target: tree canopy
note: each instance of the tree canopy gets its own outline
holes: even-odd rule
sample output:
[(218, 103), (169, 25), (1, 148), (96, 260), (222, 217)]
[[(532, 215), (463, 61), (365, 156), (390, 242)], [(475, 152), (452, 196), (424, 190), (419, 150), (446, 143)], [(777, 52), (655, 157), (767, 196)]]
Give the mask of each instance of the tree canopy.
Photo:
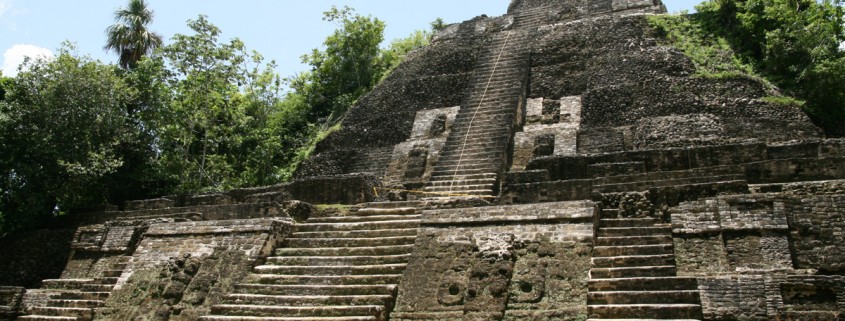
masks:
[(148, 54), (157, 48), (162, 45), (162, 37), (158, 34), (149, 30), (148, 26), (152, 21), (154, 15), (153, 11), (149, 9), (145, 0), (130, 0), (126, 7), (119, 9), (115, 12), (115, 24), (107, 28), (106, 32), (107, 36), (106, 50), (114, 50), (119, 56), (119, 65), (126, 69), (134, 68), (144, 55)]
[(76, 54), (72, 47), (64, 46), (54, 60), (35, 59), (26, 61), (21, 73), (17, 75), (5, 100), (0, 103), (0, 152), (0, 210), (3, 232), (36, 225), (47, 217), (60, 214), (73, 207), (104, 202), (108, 195), (102, 186), (108, 185), (106, 179), (124, 164), (118, 150), (121, 143), (134, 140), (134, 130), (129, 122), (126, 107), (131, 99), (131, 92), (112, 67)]
[(104, 203), (119, 205), (128, 200), (154, 197), (175, 193), (191, 193), (275, 184), (289, 179), (299, 162), (307, 158), (316, 143), (332, 131), (356, 100), (375, 86), (412, 51), (428, 44), (431, 32), (421, 30), (382, 49), (384, 21), (356, 14), (352, 8), (334, 8), (324, 13), (324, 20), (335, 24), (338, 29), (326, 38), (324, 46), (302, 57), (311, 69), (283, 81), (274, 71), (276, 63), (251, 50), (238, 38), (224, 40), (222, 31), (202, 15), (186, 23), (192, 32), (176, 35), (164, 46), (160, 36), (147, 29), (154, 16), (144, 0), (130, 0), (127, 6), (115, 12), (116, 23), (107, 29), (106, 49), (119, 53), (119, 66), (106, 64), (77, 53), (70, 42), (63, 46), (54, 60), (30, 59), (16, 78), (0, 78), (0, 234), (37, 227), (54, 217), (72, 213), (75, 208)]
[(688, 54), (705, 73), (716, 74), (727, 72), (759, 75), (782, 89), (785, 94), (805, 101), (804, 108), (829, 136), (845, 136), (845, 86), (842, 71), (845, 71), (845, 53), (841, 48), (845, 35), (845, 19), (842, 0), (709, 0), (697, 5), (697, 14), (654, 18), (657, 26)]

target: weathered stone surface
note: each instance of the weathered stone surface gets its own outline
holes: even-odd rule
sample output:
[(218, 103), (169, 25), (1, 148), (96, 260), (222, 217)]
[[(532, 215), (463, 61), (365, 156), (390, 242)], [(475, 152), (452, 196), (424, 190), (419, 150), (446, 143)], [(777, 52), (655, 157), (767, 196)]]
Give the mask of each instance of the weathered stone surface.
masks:
[(41, 280), (60, 277), (71, 251), (70, 247), (75, 231), (74, 229), (61, 229), (59, 230), (44, 230), (29, 232), (24, 235), (9, 235), (0, 241), (0, 257), (4, 258), (0, 262), (0, 284), (8, 286), (22, 286), (30, 288), (37, 287)]
[[(666, 12), (658, 0), (514, 0), (505, 17), (480, 17), (447, 27), (435, 36), (432, 45), (411, 54), (386, 80), (352, 107), (340, 130), (328, 136), (297, 172), (297, 182), (201, 195), (181, 195), (90, 209), (67, 232), (47, 231), (1, 241), (0, 283), (32, 286), (45, 276), (58, 277), (61, 263), (66, 262), (61, 279), (43, 280), (44, 290), (0, 288), (0, 317), (25, 312), (30, 320), (96, 316), (97, 320), (336, 320), (340, 321), (577, 320), (622, 318), (708, 320), (842, 320), (845, 299), (845, 140), (824, 139), (802, 111), (765, 102), (772, 88), (752, 78), (712, 79), (694, 77), (694, 64), (679, 51), (666, 46), (650, 28), (645, 14)], [(20, 259), (35, 248), (48, 248), (35, 259)]]

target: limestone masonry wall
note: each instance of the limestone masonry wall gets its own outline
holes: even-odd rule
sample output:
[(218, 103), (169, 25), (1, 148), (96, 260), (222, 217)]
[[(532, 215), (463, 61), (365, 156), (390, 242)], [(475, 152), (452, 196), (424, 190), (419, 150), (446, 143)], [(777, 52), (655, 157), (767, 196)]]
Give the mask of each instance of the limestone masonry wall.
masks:
[(845, 139), (825, 139), (800, 109), (766, 102), (777, 90), (752, 78), (714, 79), (696, 77), (693, 61), (669, 46), (650, 28), (647, 15), (666, 12), (660, 0), (513, 0), (504, 17), (481, 17), (448, 26), (434, 36), (431, 45), (414, 52), (386, 80), (352, 106), (338, 130), (319, 143), (313, 156), (300, 166), (292, 183), (196, 195), (175, 195), (102, 207), (90, 213), (79, 213), (62, 228), (0, 239), (0, 320), (29, 320), (128, 321), (314, 320), (425, 321), (691, 320), (714, 321), (777, 320), (845, 320)]
[(403, 277), (395, 312), (391, 315), (394, 320), (432, 320), (462, 318), (466, 320), (513, 320), (557, 318), (569, 319), (587, 315), (583, 303), (586, 299), (586, 284), (596, 206), (588, 201), (531, 205), (430, 210), (424, 212), (422, 222), (423, 226), (416, 243), (414, 255)]

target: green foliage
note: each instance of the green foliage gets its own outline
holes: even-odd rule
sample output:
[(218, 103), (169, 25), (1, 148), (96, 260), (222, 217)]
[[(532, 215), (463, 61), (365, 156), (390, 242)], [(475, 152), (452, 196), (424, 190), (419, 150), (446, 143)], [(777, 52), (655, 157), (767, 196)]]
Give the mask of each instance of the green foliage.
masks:
[(143, 56), (151, 52), (162, 45), (162, 37), (158, 34), (153, 32), (148, 29), (148, 25), (152, 22), (154, 15), (152, 10), (148, 9), (147, 4), (145, 0), (129, 0), (127, 7), (119, 9), (115, 13), (115, 24), (106, 29), (107, 39), (106, 50), (114, 50), (119, 56), (119, 64), (126, 69), (134, 68)]
[(806, 101), (800, 100), (792, 97), (784, 96), (767, 96), (762, 98), (762, 100), (771, 103), (778, 105), (789, 106), (803, 107), (806, 103)]
[(23, 71), (14, 80), (14, 84), (4, 102), (0, 102), (0, 168), (0, 209), (4, 222), (2, 233), (39, 224), (46, 218), (77, 206), (104, 202), (108, 195), (102, 188), (108, 177), (124, 164), (118, 152), (121, 144), (135, 139), (133, 126), (128, 122), (127, 105), (131, 99), (130, 92), (113, 67), (76, 54), (71, 47), (63, 47), (55, 60), (27, 60)]
[(432, 33), (424, 30), (418, 30), (409, 35), (408, 37), (392, 41), (388, 49), (382, 51), (382, 62), (384, 70), (382, 80), (387, 77), (390, 73), (404, 61), (408, 54), (420, 48), (427, 46), (430, 41)]
[(824, 128), (829, 136), (845, 136), (845, 100), (841, 99), (845, 93), (845, 84), (841, 81), (845, 70), (845, 54), (839, 47), (845, 39), (845, 19), (841, 0), (709, 0), (697, 6), (698, 13), (692, 15), (652, 17), (651, 21), (654, 26), (692, 59), (703, 75), (712, 74), (719, 75), (730, 74), (759, 75), (784, 90), (786, 94), (806, 101), (804, 108), (818, 124)]
[(14, 80), (11, 78), (2, 77), (2, 73), (0, 73), (0, 101), (4, 101), (6, 96), (6, 93), (11, 90), (11, 84), (12, 86)]
[(339, 122), (353, 103), (399, 65), (408, 53), (427, 44), (432, 33), (422, 30), (394, 43), (387, 49), (380, 49), (385, 25), (380, 20), (355, 14), (351, 8), (333, 9), (325, 13), (324, 20), (337, 24), (338, 29), (326, 39), (323, 50), (316, 50), (302, 59), (313, 68), (288, 80), (291, 91), (282, 94), (282, 82), (274, 72), (275, 62), (266, 63), (259, 53), (247, 50), (239, 39), (221, 40), (222, 31), (202, 16), (187, 23), (193, 33), (174, 37), (172, 43), (159, 49), (160, 37), (146, 29), (153, 16), (143, 0), (130, 0), (128, 6), (115, 12), (117, 23), (108, 29), (108, 48), (121, 54), (120, 66), (106, 65), (75, 53), (70, 47), (63, 48), (55, 60), (30, 60), (17, 78), (0, 78), (0, 236), (14, 230), (33, 228), (76, 207), (102, 203), (122, 204), (124, 200), (148, 198), (171, 193), (189, 193), (274, 184), (290, 179), (298, 164), (308, 158), (322, 139), (340, 128)]
[(383, 40), (384, 22), (374, 18), (354, 14), (354, 9), (347, 7), (340, 9), (333, 7), (330, 11), (325, 12), (323, 20), (335, 23), (339, 28), (324, 41), (325, 50), (315, 49), (309, 54), (302, 57), (303, 62), (308, 64), (313, 68), (307, 75), (310, 86), (302, 86), (302, 83), (293, 82), (292, 87), (299, 93), (304, 95), (312, 109), (312, 122), (326, 118), (330, 122), (339, 120), (358, 98), (373, 87), (382, 77), (383, 69), (380, 59), (379, 45)]
[(708, 31), (708, 27), (699, 20), (699, 16), (681, 14), (683, 15), (661, 15), (649, 16), (649, 21), (663, 37), (670, 41), (672, 45), (681, 50), (695, 63), (697, 75), (704, 77), (728, 77), (742, 75), (754, 75), (753, 66), (743, 62), (734, 52), (729, 41), (724, 37)]
[(275, 63), (264, 65), (262, 56), (254, 52), (247, 52), (243, 43), (237, 38), (224, 42), (219, 39), (221, 30), (201, 16), (196, 20), (189, 20), (188, 25), (194, 31), (193, 35), (175, 35), (172, 43), (162, 49), (160, 58), (167, 70), (157, 74), (171, 91), (167, 108), (159, 113), (157, 129), (162, 151), (161, 161), (164, 171), (179, 183), (177, 191), (184, 192), (219, 190), (276, 183), (281, 179), (277, 166), (283, 162), (281, 152), (284, 148), (276, 137), (279, 120), (280, 80), (272, 72)]

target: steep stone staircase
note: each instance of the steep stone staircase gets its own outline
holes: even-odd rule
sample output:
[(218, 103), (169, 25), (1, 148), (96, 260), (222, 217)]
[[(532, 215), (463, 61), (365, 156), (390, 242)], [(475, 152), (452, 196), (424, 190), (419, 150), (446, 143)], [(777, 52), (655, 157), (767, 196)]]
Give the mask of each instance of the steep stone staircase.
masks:
[(507, 148), (513, 133), (520, 101), (524, 95), (529, 67), (528, 60), (529, 53), (526, 49), (528, 38), (523, 31), (504, 31), (494, 36), (491, 42), (482, 53), (477, 67), (468, 98), (458, 114), (429, 184), (426, 188), (426, 192), (461, 195), (493, 196), (498, 175), (505, 166), (507, 155)]
[(588, 313), (592, 321), (605, 321), (626, 319), (655, 320), (700, 320), (703, 318), (696, 278), (676, 277), (676, 269), (670, 224), (662, 224), (653, 218), (620, 218), (618, 209), (603, 210), (596, 236), (589, 283), (588, 303)]
[(412, 202), (369, 203), (347, 215), (327, 217), (313, 217), (303, 224), (297, 224), (295, 232), (277, 249), (274, 256), (267, 258), (265, 264), (256, 267), (246, 283), (236, 285), (236, 291), (225, 298), (224, 304), (217, 305), (212, 308), (213, 315), (200, 317), (200, 321), (310, 321), (327, 320), (350, 321), (381, 321), (386, 319), (395, 300), (398, 284), (412, 251), (420, 220), (417, 204)]
[(426, 192), (448, 196), (494, 196), (497, 192), (498, 179), (508, 162), (508, 152), (520, 112), (518, 106), (524, 102), (530, 68), (530, 44), (533, 34), (537, 27), (546, 23), (549, 16), (549, 8), (544, 7), (513, 13), (514, 22), (510, 29), (494, 35), (480, 55), (468, 96), (464, 101), (427, 187)]
[(103, 271), (102, 276), (94, 279), (54, 279), (42, 281), (43, 288), (49, 289), (62, 290), (57, 299), (49, 299), (45, 307), (37, 307), (32, 310), (32, 315), (21, 316), (16, 320), (25, 321), (87, 321), (93, 319), (95, 309), (104, 305), (104, 301), (108, 298), (118, 279), (132, 258), (126, 255), (117, 263), (111, 265), (108, 270)]

